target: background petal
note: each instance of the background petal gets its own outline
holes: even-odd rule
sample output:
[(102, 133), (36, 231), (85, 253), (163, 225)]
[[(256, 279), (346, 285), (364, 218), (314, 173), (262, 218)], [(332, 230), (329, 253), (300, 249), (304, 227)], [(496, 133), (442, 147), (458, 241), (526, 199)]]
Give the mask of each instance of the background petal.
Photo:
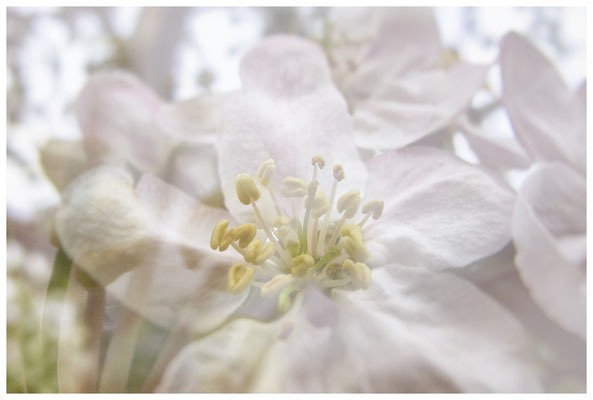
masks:
[[(533, 182), (526, 182), (526, 197), (521, 190), (513, 215), (512, 232), (517, 254), (515, 262), (524, 283), (529, 289), (534, 300), (550, 317), (566, 329), (585, 338), (586, 326), (586, 233), (569, 235), (568, 241), (555, 238), (547, 226), (558, 229), (565, 229), (567, 221), (556, 218), (563, 216), (565, 212), (572, 214), (568, 209), (562, 210), (563, 204), (548, 203), (543, 197), (547, 196), (562, 197), (562, 191), (567, 185), (549, 193), (541, 192), (534, 205), (529, 202), (533, 199), (531, 191), (537, 183), (538, 176)], [(560, 212), (545, 210), (545, 206), (553, 207)], [(541, 211), (548, 211), (543, 218), (539, 216)], [(580, 217), (584, 219), (584, 213)]]
[(503, 101), (518, 139), (533, 158), (539, 161), (562, 161), (575, 165), (584, 171), (582, 160), (585, 153), (581, 150), (585, 145), (582, 132), (584, 125), (582, 120), (583, 116), (578, 106), (578, 100), (566, 85), (553, 65), (537, 48), (521, 35), (514, 33), (508, 33), (501, 42), (500, 59), (503, 89)]
[(438, 69), (399, 80), (395, 79), (385, 82), (379, 90), (365, 102), (357, 106), (353, 114), (357, 145), (361, 147), (386, 149), (403, 147), (443, 128), (454, 120), (468, 105), (476, 91), (484, 84), (487, 66), (458, 63), (446, 70)]
[(365, 228), (366, 243), (371, 255), (369, 266), (395, 262), (432, 269), (464, 266), (474, 261), (494, 253), (503, 248), (510, 241), (510, 221), (514, 199), (513, 193), (505, 184), (478, 167), (472, 166), (443, 151), (429, 148), (411, 147), (386, 153), (369, 160), (366, 165), (370, 173), (365, 198), (385, 200), (384, 214), (376, 221), (369, 222)]
[(162, 104), (161, 101), (155, 93), (131, 74), (116, 71), (96, 74), (88, 81), (78, 98), (76, 105), (76, 112), (83, 135), (85, 148), (90, 161), (96, 164), (106, 163), (116, 165), (124, 165), (129, 162), (137, 169), (154, 172), (160, 168), (165, 161), (169, 148), (169, 140), (155, 124), (155, 115)]

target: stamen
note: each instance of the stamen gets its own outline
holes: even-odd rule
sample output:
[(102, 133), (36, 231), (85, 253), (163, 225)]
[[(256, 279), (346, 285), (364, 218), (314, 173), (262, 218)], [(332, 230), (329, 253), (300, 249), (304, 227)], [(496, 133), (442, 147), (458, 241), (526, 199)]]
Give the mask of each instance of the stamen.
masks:
[(370, 286), (371, 278), (371, 274), (370, 270), (366, 264), (360, 263), (354, 263), (352, 260), (348, 259), (343, 262), (343, 267), (349, 274), (352, 280), (353, 287), (356, 289), (368, 289)]
[(244, 249), (255, 237), (257, 232), (257, 228), (255, 224), (251, 223), (246, 223), (239, 225), (236, 229), (234, 240), (239, 240), (239, 246)]
[(223, 237), (220, 243), (219, 247), (219, 251), (223, 252), (227, 249), (229, 245), (233, 242), (235, 238), (236, 230), (235, 228), (232, 228), (226, 232)]
[(254, 201), (258, 200), (260, 196), (260, 193), (252, 177), (248, 174), (243, 173), (236, 176), (236, 189), (237, 195), (239, 199), (244, 205), (248, 205)]
[(343, 195), (338, 199), (337, 208), (338, 212), (343, 212), (343, 215), (338, 224), (329, 241), (329, 246), (333, 246), (337, 240), (338, 234), (342, 226), (346, 220), (353, 217), (356, 213), (359, 207), (361, 199), (359, 190), (354, 189), (348, 192)]
[(307, 254), (303, 254), (293, 258), (293, 266), (291, 272), (294, 276), (301, 277), (305, 275), (308, 269), (312, 267), (315, 261), (311, 255)]
[(261, 164), (258, 170), (257, 175), (259, 181), (262, 186), (267, 187), (276, 169), (276, 165), (273, 159), (268, 159)]
[(306, 206), (304, 218), (303, 223), (303, 233), (299, 237), (299, 241), (300, 247), (299, 252), (303, 253), (307, 251), (307, 244), (311, 241), (306, 241), (309, 237), (309, 220), (315, 197), (317, 188), (320, 183), (315, 180), (308, 185), (308, 195), (306, 201)]
[(268, 298), (272, 297), (276, 295), (283, 289), (288, 285), (294, 281), (294, 276), (290, 274), (280, 274), (275, 276), (269, 281), (264, 284), (261, 289), (260, 294), (264, 297), (268, 297)]
[(358, 223), (362, 228), (365, 224), (371, 215), (375, 221), (382, 215), (384, 208), (384, 202), (381, 200), (374, 200), (365, 204), (362, 208), (362, 212), (366, 216)]
[(227, 287), (228, 291), (234, 294), (237, 294), (243, 291), (249, 284), (253, 276), (254, 272), (253, 267), (249, 266), (245, 266), (241, 263), (235, 263), (229, 270), (227, 277)]
[(210, 241), (210, 246), (214, 251), (218, 248), (226, 232), (226, 230), (230, 222), (227, 220), (221, 220), (214, 226)]
[(303, 180), (298, 178), (290, 177), (286, 177), (283, 181), (281, 186), (280, 191), (285, 197), (303, 197), (307, 194), (308, 190), (308, 184)]
[(344, 249), (355, 261), (362, 262), (366, 262), (370, 256), (369, 252), (364, 243), (364, 239), (361, 226), (355, 224), (349, 224), (341, 228), (340, 233), (343, 238), (342, 245)]
[(317, 254), (325, 254), (325, 241), (330, 220), (338, 182), (342, 181), (345, 177), (344, 170), (342, 165), (338, 164), (333, 167), (334, 182), (333, 182), (329, 200), (329, 204), (328, 211), (325, 217), (323, 225), (319, 235), (319, 243), (317, 251)]
[(290, 266), (292, 261), (290, 257), (285, 250), (280, 244), (270, 230), (264, 220), (256, 204), (256, 202), (252, 202), (251, 204), (253, 208), (254, 212), (266, 234), (270, 240), (274, 245), (277, 251), (282, 258), (286, 263), (286, 264)]

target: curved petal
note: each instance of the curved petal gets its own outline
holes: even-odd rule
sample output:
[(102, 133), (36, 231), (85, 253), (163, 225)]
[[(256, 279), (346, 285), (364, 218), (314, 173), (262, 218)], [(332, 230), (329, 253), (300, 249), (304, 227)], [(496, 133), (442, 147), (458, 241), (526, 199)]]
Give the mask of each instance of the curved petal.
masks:
[(192, 144), (181, 144), (175, 147), (172, 152), (164, 176), (166, 181), (170, 183), (174, 186), (181, 189), (191, 196), (195, 197), (201, 202), (208, 205), (221, 208), (224, 208), (224, 200), (218, 174), (218, 160), (214, 145), (210, 144)]
[(370, 291), (336, 292), (336, 302), (314, 291), (307, 292), (301, 309), (298, 304), (279, 320), (269, 323), (245, 319), (238, 319), (186, 347), (170, 365), (159, 387), (159, 391), (302, 392), (432, 392), (455, 391), (541, 391), (534, 367), (527, 356), (529, 345), (518, 323), (500, 306), (467, 282), (446, 274), (434, 274), (420, 269), (391, 266), (374, 270), (373, 287)]
[(128, 162), (141, 171), (157, 171), (165, 161), (168, 152), (169, 140), (155, 124), (155, 115), (162, 104), (157, 95), (149, 88), (132, 75), (122, 72), (106, 72), (94, 75), (87, 83), (78, 98), (76, 105), (76, 113), (84, 138), (84, 145), (91, 162), (97, 164), (106, 163), (116, 165), (124, 165)]
[[(433, 384), (429, 390), (436, 391), (450, 390), (468, 392), (527, 392), (542, 391), (537, 368), (532, 357), (530, 343), (518, 321), (501, 306), (470, 283), (446, 273), (434, 273), (421, 269), (391, 265), (373, 270), (373, 285), (369, 291), (339, 292), (335, 300), (342, 304), (340, 310), (344, 312), (344, 321), (350, 321), (343, 333), (353, 338), (358, 330), (361, 337), (378, 332), (372, 340), (361, 341), (362, 349), (358, 346), (356, 352), (363, 352), (369, 364), (380, 359), (374, 370), (384, 370), (384, 388), (393, 390), (397, 382), (389, 378), (392, 373), (396, 378), (400, 368), (405, 370), (405, 364), (398, 366), (399, 356), (408, 356), (412, 361), (410, 374), (404, 382), (414, 391), (424, 391), (422, 380), (429, 379)], [(412, 373), (414, 367), (418, 368), (416, 374)], [(386, 350), (388, 342), (391, 350)], [(347, 362), (343, 365), (353, 365)]]
[(466, 108), (472, 97), (484, 82), (487, 67), (481, 65), (457, 64), (446, 70), (437, 70), (412, 76), (405, 79), (389, 81), (374, 95), (355, 109), (353, 116), (357, 143), (360, 147), (385, 149), (403, 147), (445, 127)]
[(482, 133), (479, 128), (471, 123), (467, 118), (461, 117), (458, 121), (458, 125), (472, 149), (475, 152), (481, 163), (491, 168), (498, 169), (521, 169), (528, 168), (531, 162), (520, 145), (512, 138), (496, 138), (489, 137)]
[(60, 192), (74, 179), (85, 171), (88, 167), (88, 161), (81, 141), (76, 141), (55, 139), (51, 139), (40, 148), (40, 160), (45, 173)]
[(503, 102), (509, 114), (514, 129), (519, 140), (532, 157), (540, 161), (563, 161), (574, 165), (576, 159), (578, 168), (583, 167), (581, 160), (584, 155), (583, 148), (586, 143), (580, 143), (583, 137), (582, 130), (584, 126), (579, 108), (575, 106), (575, 97), (568, 88), (550, 61), (532, 44), (525, 38), (515, 33), (509, 33), (502, 39), (500, 59), (503, 89)]
[[(531, 191), (535, 188), (539, 180), (538, 176), (530, 183), (526, 181), (525, 196), (522, 188), (513, 215), (512, 232), (517, 254), (515, 262), (524, 283), (529, 289), (534, 300), (550, 317), (564, 328), (585, 338), (586, 332), (586, 253), (585, 234), (580, 235), (583, 240), (575, 241), (575, 235), (571, 235), (569, 242), (561, 241), (554, 237), (547, 227), (549, 224), (552, 228), (563, 229), (566, 221), (559, 219), (566, 212), (572, 215), (571, 211), (558, 209), (559, 204), (548, 203), (544, 197), (563, 198), (563, 190), (569, 185), (564, 185), (557, 190), (545, 193), (541, 191), (536, 198)], [(550, 212), (550, 205), (555, 209)], [(530, 204), (534, 199), (536, 204)], [(567, 249), (565, 244), (571, 244)]]
[(432, 10), (428, 8), (392, 8), (376, 10), (384, 17), (381, 25), (373, 40), (368, 46), (362, 60), (360, 68), (350, 76), (345, 85), (347, 96), (355, 106), (382, 88), (386, 82), (406, 76), (430, 70), (439, 66), (443, 51), (436, 21)]
[(526, 178), (519, 192), (519, 196), (530, 205), (537, 217), (551, 234), (557, 236), (586, 234), (586, 181), (585, 177), (567, 165), (559, 162), (541, 164)]
[[(351, 139), (351, 122), (344, 100), (332, 84), (326, 60), (320, 48), (313, 43), (303, 39), (283, 35), (266, 38), (261, 44), (246, 55), (241, 66), (241, 75), (245, 91), (227, 102), (224, 112), (224, 128), (218, 138), (217, 149), (219, 160), (219, 169), (226, 206), (239, 221), (249, 219), (252, 213), (249, 207), (243, 206), (236, 197), (234, 181), (237, 174), (244, 173), (255, 174), (261, 163), (272, 157), (276, 162), (277, 169), (271, 184), (278, 187), (284, 177), (289, 176), (310, 180), (312, 172), (311, 161), (312, 157), (319, 154), (324, 157), (330, 170), (333, 164), (342, 163), (346, 171), (346, 181), (339, 189), (345, 191), (354, 186), (361, 187), (366, 180), (366, 170)], [(331, 187), (332, 174), (323, 172), (319, 179), (324, 187)], [(284, 209), (290, 209), (290, 202), (279, 197)]]
[[(232, 296), (226, 292), (226, 270), (236, 259), (229, 255), (218, 253), (209, 248), (210, 231), (218, 220), (230, 216), (223, 210), (204, 206), (154, 177), (146, 174), (134, 190), (134, 181), (128, 174), (114, 167), (102, 167), (90, 171), (72, 182), (63, 195), (63, 203), (55, 214), (55, 225), (61, 244), (73, 261), (94, 279), (127, 305), (161, 325), (169, 326), (184, 307), (192, 308), (200, 317), (194, 318), (196, 325), (210, 327), (220, 322), (240, 305), (244, 296)], [(127, 294), (133, 278), (146, 288), (144, 298), (131, 298)]]
[(389, 152), (368, 161), (367, 166), (370, 173), (366, 194), (367, 199), (382, 199), (385, 203), (384, 214), (376, 221), (369, 222), (365, 229), (368, 248), (371, 254), (370, 265), (380, 265), (396, 261), (406, 265), (437, 269), (464, 266), (474, 261), (494, 253), (503, 248), (510, 241), (510, 221), (514, 200), (514, 194), (501, 183), (481, 169), (470, 165), (445, 152), (431, 148), (412, 147)]

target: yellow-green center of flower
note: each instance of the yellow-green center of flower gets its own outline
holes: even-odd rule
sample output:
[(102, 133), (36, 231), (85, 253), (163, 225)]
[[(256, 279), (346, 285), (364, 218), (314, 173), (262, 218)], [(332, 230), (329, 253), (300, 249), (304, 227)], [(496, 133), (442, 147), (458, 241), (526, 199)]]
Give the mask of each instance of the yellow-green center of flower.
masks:
[[(293, 206), (292, 217), (282, 213), (277, 201), (277, 193), (270, 181), (277, 167), (273, 159), (264, 161), (257, 172), (258, 186), (250, 174), (237, 174), (235, 182), (237, 195), (241, 203), (252, 207), (256, 218), (255, 223), (249, 222), (230, 228), (228, 219), (219, 221), (213, 229), (210, 244), (213, 250), (226, 251), (230, 245), (243, 256), (245, 262), (233, 264), (228, 273), (227, 286), (230, 293), (240, 293), (250, 286), (259, 287), (262, 296), (269, 297), (278, 296), (278, 309), (285, 312), (291, 305), (291, 295), (310, 283), (330, 292), (333, 288), (350, 289), (369, 289), (371, 281), (371, 272), (366, 263), (370, 255), (364, 241), (363, 228), (369, 218), (378, 219), (383, 211), (383, 201), (373, 200), (362, 206), (363, 217), (357, 222), (352, 220), (357, 214), (362, 200), (359, 190), (350, 190), (335, 200), (338, 184), (346, 178), (342, 165), (333, 166), (333, 184), (328, 198), (317, 180), (318, 171), (324, 168), (325, 162), (321, 155), (312, 158), (313, 175), (310, 183), (295, 177), (285, 177), (279, 189), (280, 195), (293, 199), (293, 204), (304, 203), (304, 209), (301, 213)], [(257, 204), (261, 196), (260, 188), (269, 192), (277, 217), (272, 224), (266, 223)]]

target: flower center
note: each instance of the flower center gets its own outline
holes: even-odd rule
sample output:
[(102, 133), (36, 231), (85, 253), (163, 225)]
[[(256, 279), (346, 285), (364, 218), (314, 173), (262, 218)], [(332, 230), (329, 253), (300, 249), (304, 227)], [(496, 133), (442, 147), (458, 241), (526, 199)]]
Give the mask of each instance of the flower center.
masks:
[[(364, 205), (361, 211), (364, 216), (358, 223), (351, 221), (357, 214), (361, 201), (360, 191), (352, 190), (338, 197), (334, 208), (337, 186), (345, 177), (344, 168), (338, 164), (333, 167), (333, 182), (328, 199), (317, 179), (318, 172), (326, 166), (324, 159), (320, 155), (312, 158), (313, 174), (310, 182), (292, 177), (285, 177), (279, 189), (279, 194), (292, 200), (292, 216), (287, 215), (279, 207), (276, 190), (270, 182), (277, 167), (273, 159), (262, 163), (257, 173), (259, 188), (251, 174), (238, 174), (235, 182), (237, 195), (242, 204), (252, 207), (256, 217), (256, 223), (248, 222), (229, 229), (229, 220), (221, 220), (214, 227), (210, 243), (212, 250), (226, 251), (230, 245), (243, 256), (244, 262), (233, 264), (228, 273), (227, 286), (230, 293), (239, 293), (251, 286), (259, 287), (262, 296), (269, 297), (278, 296), (278, 309), (283, 312), (291, 306), (292, 294), (311, 284), (330, 292), (333, 288), (350, 289), (369, 289), (371, 280), (370, 268), (365, 264), (369, 257), (362, 229), (369, 218), (378, 219), (383, 211), (383, 201), (373, 200)], [(261, 195), (260, 189), (268, 191), (277, 216), (272, 224), (265, 222), (258, 205)], [(302, 204), (305, 208), (299, 212), (295, 204)]]

